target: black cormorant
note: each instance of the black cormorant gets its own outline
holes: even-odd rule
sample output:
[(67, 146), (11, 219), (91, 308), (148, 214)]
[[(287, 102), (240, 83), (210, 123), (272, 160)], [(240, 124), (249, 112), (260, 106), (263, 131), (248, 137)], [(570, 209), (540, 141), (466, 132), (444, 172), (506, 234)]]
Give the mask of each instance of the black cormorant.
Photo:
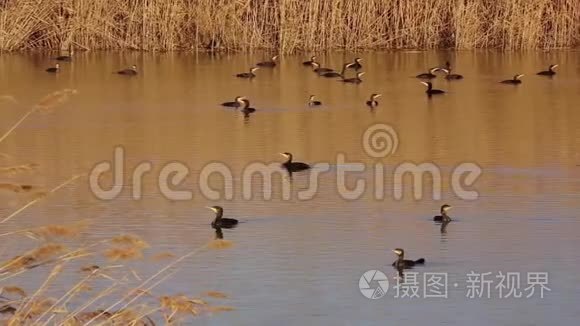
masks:
[(233, 102), (225, 102), (221, 104), (221, 106), (230, 107), (236, 107), (236, 108), (241, 106), (244, 105), (243, 98), (242, 96), (236, 96)]
[(352, 83), (357, 84), (362, 83), (363, 80), (360, 77), (366, 73), (364, 72), (358, 72), (355, 78), (351, 78), (343, 79), (342, 82), (348, 83)]
[(425, 79), (431, 79), (436, 78), (435, 72), (439, 71), (441, 69), (437, 67), (435, 67), (428, 70), (430, 71), (427, 73), (423, 73), (416, 76), (416, 78)]
[(282, 164), (282, 167), (286, 169), (289, 172), (296, 172), (306, 170), (312, 168), (308, 164), (300, 162), (292, 162), (293, 156), (292, 154), (288, 152), (283, 152), (285, 153), (279, 153), (283, 156), (286, 157), (287, 161)]
[(318, 74), (321, 75), (328, 72), (332, 72), (335, 70), (328, 68), (321, 68), (319, 63), (317, 62), (312, 62), (311, 66), (313, 67), (313, 71)]
[(347, 64), (347, 68), (355, 69), (357, 71), (361, 69), (362, 69), (362, 63), (361, 65), (362, 59), (357, 57), (358, 58), (355, 58), (353, 62)]
[(305, 61), (301, 64), (304, 66), (312, 66), (315, 62), (317, 57), (314, 55), (312, 56), (311, 56), (309, 61)]
[(272, 57), (270, 61), (266, 61), (257, 63), (257, 66), (262, 67), (272, 68), (276, 66), (276, 60), (277, 60), (279, 56), (277, 55), (276, 55)]
[(211, 206), (206, 208), (210, 209), (216, 213), (216, 217), (215, 218), (211, 224), (212, 227), (217, 228), (231, 228), (235, 227), (238, 223), (238, 220), (230, 218), (223, 218), (223, 208), (220, 206)]
[(523, 74), (520, 74), (516, 75), (511, 79), (501, 81), (500, 83), (505, 84), (517, 85), (522, 83), (521, 79), (519, 79), (525, 75)]
[(427, 86), (426, 94), (429, 96), (441, 94), (442, 94), (446, 93), (442, 90), (437, 89), (433, 89), (432, 83), (430, 82), (420, 82), (423, 84), (426, 86)]
[(419, 264), (424, 264), (426, 259), (422, 258), (414, 261), (412, 260), (405, 260), (404, 257), (404, 250), (400, 248), (397, 248), (392, 251), (397, 254), (398, 258), (395, 262), (393, 262), (392, 266), (400, 270), (402, 269), (406, 269), (411, 268), (416, 265)]
[(447, 222), (451, 221), (451, 219), (446, 212), (452, 208), (450, 205), (446, 204), (443, 204), (440, 209), (440, 214), (442, 215), (438, 215), (433, 217), (433, 221), (442, 222)]
[(550, 65), (547, 71), (541, 71), (537, 73), (537, 75), (546, 76), (553, 76), (557, 73), (553, 70), (557, 67), (558, 67), (558, 64), (553, 64), (551, 65)]
[(117, 70), (117, 74), (126, 75), (136, 75), (138, 74), (137, 70), (137, 66), (136, 65), (132, 65), (131, 67), (118, 71)]
[(382, 94), (373, 93), (368, 101), (366, 101), (366, 105), (370, 107), (371, 108), (373, 108), (379, 105), (379, 103), (376, 99), (382, 96)]
[(260, 68), (258, 67), (253, 67), (251, 68), (250, 68), (249, 72), (242, 73), (236, 74), (236, 77), (241, 78), (251, 79), (255, 77), (256, 77), (255, 72)]
[(312, 107), (313, 106), (318, 106), (322, 105), (322, 102), (315, 100), (315, 95), (310, 95), (308, 103), (308, 105)]
[(247, 99), (243, 97), (242, 96), (241, 100), (244, 104), (243, 108), (241, 110), (242, 113), (247, 116), (248, 115), (251, 113), (255, 112), (257, 110), (254, 108), (250, 107), (250, 101)]
[(340, 73), (333, 71), (322, 73), (321, 76), (329, 78), (339, 77), (343, 78), (343, 77), (348, 66), (348, 64), (344, 64)]
[(60, 68), (60, 64), (56, 63), (54, 67), (47, 68), (45, 71), (51, 73), (55, 73), (59, 72)]
[(446, 62), (446, 66), (447, 67), (439, 69), (441, 70), (446, 74), (445, 79), (450, 80), (458, 80), (463, 79), (463, 76), (458, 74), (453, 74), (452, 71), (451, 65), (449, 61)]

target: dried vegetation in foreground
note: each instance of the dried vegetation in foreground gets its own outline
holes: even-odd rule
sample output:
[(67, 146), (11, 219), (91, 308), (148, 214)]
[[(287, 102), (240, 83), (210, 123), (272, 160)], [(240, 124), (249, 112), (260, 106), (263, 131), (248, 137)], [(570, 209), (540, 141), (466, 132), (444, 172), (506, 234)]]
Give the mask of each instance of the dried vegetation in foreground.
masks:
[[(213, 304), (208, 300), (217, 301), (226, 299), (228, 295), (213, 290), (197, 296), (156, 294), (156, 287), (178, 271), (180, 263), (205, 249), (222, 249), (231, 247), (231, 242), (221, 239), (212, 240), (203, 246), (178, 257), (169, 252), (151, 253), (149, 244), (136, 234), (124, 234), (111, 238), (87, 243), (85, 236), (95, 229), (90, 220), (83, 220), (66, 225), (45, 225), (0, 234), (0, 238), (5, 244), (18, 242), (18, 247), (30, 247), (27, 251), (11, 256), (4, 247), (0, 247), (0, 324), (13, 326), (28, 325), (136, 325), (179, 324), (187, 318), (233, 310), (232, 307)], [(4, 226), (18, 218), (23, 211), (77, 180), (83, 176), (76, 175), (47, 191), (42, 190), (37, 186), (16, 183), (9, 178), (35, 172), (39, 166), (33, 163), (25, 163), (16, 165), (0, 166), (0, 191), (12, 193), (26, 200), (24, 204), (7, 216), (0, 218), (0, 226)], [(37, 112), (51, 113), (76, 94), (75, 90), (65, 89), (48, 95), (30, 109), (0, 137), (0, 143), (15, 132), (19, 126)], [(133, 261), (147, 259), (147, 264), (157, 261), (166, 260), (153, 275), (145, 277), (135, 270)], [(26, 291), (23, 279), (43, 280), (41, 284), (31, 292)], [(7, 154), (0, 154), (0, 165), (13, 156)], [(16, 100), (3, 103), (18, 104)]]

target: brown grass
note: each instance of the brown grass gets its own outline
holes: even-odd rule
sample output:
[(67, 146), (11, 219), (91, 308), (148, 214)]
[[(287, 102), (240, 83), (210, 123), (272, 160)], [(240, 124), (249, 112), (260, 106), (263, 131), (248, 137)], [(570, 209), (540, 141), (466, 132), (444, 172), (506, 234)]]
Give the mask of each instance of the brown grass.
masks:
[(38, 49), (67, 49), (70, 45), (82, 49), (131, 49), (161, 51), (189, 49), (201, 50), (210, 44), (229, 50), (273, 49), (277, 52), (312, 51), (332, 49), (389, 48), (421, 48), (452, 47), (464, 49), (489, 47), (509, 49), (571, 47), (580, 43), (580, 7), (577, 0), (388, 0), (284, 0), (173, 0), (104, 0), (82, 1), (69, 0), (55, 1), (7, 0), (0, 3), (0, 49), (8, 51)]
[(143, 240), (142, 240), (139, 236), (131, 234), (125, 234), (113, 238), (111, 241), (112, 244), (120, 246), (126, 246), (141, 249), (147, 248), (150, 246)]
[[(43, 284), (30, 294), (17, 285), (5, 285), (0, 288), (0, 324), (13, 325), (82, 325), (91, 323), (106, 325), (156, 325), (156, 321), (164, 321), (168, 324), (181, 324), (183, 320), (201, 315), (232, 311), (232, 307), (211, 304), (205, 300), (180, 294), (176, 295), (161, 295), (155, 293), (155, 288), (175, 273), (178, 264), (204, 249), (208, 248), (207, 244), (183, 255), (166, 264), (155, 273), (144, 280), (134, 270), (123, 265), (96, 265), (87, 258), (95, 257), (103, 246), (110, 256), (120, 260), (141, 258), (143, 249), (149, 245), (137, 235), (121, 235), (114, 238), (100, 241), (69, 250), (59, 243), (45, 242), (33, 249), (0, 264), (0, 281), (4, 281), (18, 275), (35, 271), (45, 278)], [(77, 229), (85, 230), (85, 221), (66, 226), (52, 225), (8, 233), (4, 236), (33, 232), (51, 237), (74, 237), (78, 235)], [(79, 280), (69, 281), (72, 285), (59, 297), (51, 297), (47, 295), (57, 279), (62, 278), (69, 261), (82, 261)], [(207, 291), (202, 295), (216, 300), (228, 298), (227, 294), (216, 291)], [(32, 269), (39, 266), (52, 267), (47, 276), (46, 269)], [(99, 284), (108, 280), (109, 286), (103, 289)], [(81, 293), (85, 294), (85, 301), (78, 302)], [(76, 306), (76, 310), (69, 311), (68, 306)], [(119, 296), (123, 298), (113, 303)], [(47, 240), (40, 236), (38, 240)], [(103, 304), (108, 308), (102, 310)]]

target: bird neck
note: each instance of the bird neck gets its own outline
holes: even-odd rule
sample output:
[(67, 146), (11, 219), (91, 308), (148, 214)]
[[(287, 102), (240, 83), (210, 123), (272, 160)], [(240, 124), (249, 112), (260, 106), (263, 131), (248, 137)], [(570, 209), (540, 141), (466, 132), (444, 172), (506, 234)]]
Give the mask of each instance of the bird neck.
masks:
[(243, 108), (244, 110), (249, 108), (250, 104), (248, 100), (242, 100), (244, 104)]
[(221, 220), (223, 215), (223, 211), (219, 210), (221, 211), (216, 212), (215, 222), (216, 221), (217, 221)]
[(289, 164), (292, 163), (292, 159), (293, 159), (292, 155), (289, 155), (287, 158), (286, 162), (285, 163), (285, 164)]

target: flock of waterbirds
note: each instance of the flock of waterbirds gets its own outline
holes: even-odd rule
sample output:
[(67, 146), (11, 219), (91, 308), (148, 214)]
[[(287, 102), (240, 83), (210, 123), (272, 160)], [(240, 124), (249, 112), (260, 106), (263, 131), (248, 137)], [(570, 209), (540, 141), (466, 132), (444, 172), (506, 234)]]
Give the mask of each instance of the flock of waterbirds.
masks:
[[(362, 71), (362, 59), (357, 57), (353, 61), (343, 64), (339, 73), (333, 69), (322, 67), (316, 56), (312, 56), (309, 60), (302, 62), (303, 66), (312, 68), (313, 72), (319, 76), (327, 78), (338, 78), (342, 82), (349, 84), (359, 84), (363, 82), (361, 77), (366, 73)], [(444, 79), (451, 81), (456, 81), (464, 79), (462, 75), (453, 73), (451, 64), (448, 60), (444, 65), (431, 68), (426, 72), (414, 76), (427, 87), (426, 93), (429, 97), (446, 93), (439, 89), (434, 89), (431, 80), (437, 78), (437, 72), (444, 72)], [(220, 206), (209, 206), (208, 208), (216, 214), (211, 226), (216, 231), (216, 238), (223, 239), (223, 228), (229, 229), (238, 226), (238, 220), (223, 217), (224, 209)], [(402, 276), (403, 270), (412, 268), (416, 265), (424, 264), (426, 259), (406, 260), (404, 249), (397, 248), (392, 250), (397, 256), (397, 260), (391, 264)], [(234, 77), (252, 80), (258, 76), (256, 72), (262, 68), (276, 68), (279, 55), (274, 55), (270, 60), (257, 63), (246, 72), (238, 73)], [(249, 99), (243, 96), (236, 96), (233, 101), (220, 103), (224, 106), (239, 109), (246, 117), (257, 110), (251, 107)], [(279, 153), (287, 159), (281, 165), (291, 176), (293, 172), (298, 172), (310, 169), (310, 165), (300, 162), (294, 162), (292, 153)], [(443, 204), (440, 209), (440, 215), (434, 216), (433, 221), (441, 224), (441, 233), (445, 233), (447, 226), (452, 220), (448, 214), (451, 205)], [(500, 81), (501, 84), (517, 85), (521, 84), (524, 74), (515, 74), (513, 78)], [(138, 75), (137, 65), (114, 72), (120, 75), (133, 76)], [(379, 93), (373, 93), (365, 104), (372, 109), (379, 105), (377, 99), (383, 95)], [(550, 77), (556, 75), (555, 68), (559, 65), (551, 64), (546, 71), (539, 71), (536, 75)], [(69, 55), (57, 56), (55, 60), (63, 62), (68, 62), (72, 61), (74, 51), (70, 48)], [(311, 107), (321, 106), (323, 102), (316, 100), (315, 95), (309, 95), (307, 105)], [(49, 73), (58, 73), (61, 69), (60, 64), (56, 62), (55, 66), (45, 69)], [(347, 78), (347, 70), (354, 70), (356, 76)]]
[[(362, 59), (358, 57), (351, 62), (344, 63), (341, 68), (340, 72), (330, 68), (322, 67), (318, 61), (316, 56), (311, 56), (309, 60), (302, 62), (302, 66), (311, 67), (313, 72), (319, 76), (327, 78), (338, 78), (339, 81), (349, 84), (359, 84), (363, 82), (362, 76), (366, 73), (361, 69), (363, 68)], [(451, 64), (448, 60), (443, 66), (437, 66), (429, 69), (426, 73), (422, 73), (415, 76), (421, 83), (427, 87), (425, 93), (430, 97), (447, 93), (443, 90), (433, 88), (432, 80), (436, 78), (438, 72), (444, 72), (444, 79), (451, 81), (458, 81), (464, 79), (463, 75), (453, 73)], [(276, 67), (279, 56), (275, 55), (266, 61), (259, 62), (248, 71), (236, 74), (235, 77), (239, 78), (252, 80), (258, 76), (257, 71), (262, 68), (271, 69)], [(238, 96), (232, 101), (220, 104), (225, 107), (232, 107), (238, 109), (247, 117), (250, 113), (254, 113), (257, 109), (251, 107), (249, 99), (243, 96)], [(133, 65), (129, 67), (115, 72), (120, 75), (133, 76), (138, 75), (137, 65)], [(383, 94), (377, 93), (373, 93), (365, 103), (368, 107), (372, 109), (376, 108), (380, 103), (376, 100)], [(515, 74), (513, 78), (500, 81), (501, 84), (517, 85), (521, 84), (524, 74)], [(537, 75), (541, 76), (552, 77), (556, 74), (555, 69), (559, 65), (553, 64), (548, 67), (548, 70), (538, 72)], [(55, 60), (62, 62), (71, 62), (74, 54), (73, 49), (69, 49), (69, 54), (56, 57)], [(315, 95), (310, 95), (306, 104), (310, 107), (320, 106), (324, 103), (316, 99)], [(57, 62), (54, 66), (46, 69), (46, 72), (53, 73), (57, 73), (61, 71), (61, 65)], [(355, 70), (355, 76), (347, 78), (347, 74), (348, 70)]]
[[(301, 64), (306, 67), (311, 67), (313, 72), (319, 76), (329, 78), (338, 78), (339, 81), (350, 84), (359, 84), (363, 82), (362, 76), (366, 73), (361, 71), (363, 67), (362, 63), (363, 59), (357, 57), (351, 62), (344, 63), (341, 68), (340, 72), (330, 68), (321, 67), (315, 55)], [(448, 60), (444, 65), (431, 68), (425, 73), (418, 74), (415, 77), (421, 80), (420, 82), (427, 87), (425, 92), (428, 97), (447, 93), (445, 91), (433, 88), (431, 80), (437, 78), (437, 72), (444, 72), (444, 79), (451, 81), (456, 81), (464, 79), (463, 75), (453, 73), (451, 64)], [(248, 72), (239, 73), (235, 75), (237, 78), (252, 79), (257, 77), (257, 71), (262, 68), (275, 68), (277, 65), (278, 54), (267, 61), (260, 62), (250, 68)], [(250, 108), (250, 102), (246, 97), (238, 96), (231, 102), (224, 102), (221, 106), (241, 108), (241, 112), (247, 115), (256, 111), (254, 108)], [(373, 109), (379, 105), (378, 98), (383, 95), (379, 93), (373, 93), (365, 103), (369, 107)], [(524, 74), (516, 74), (513, 78), (501, 81), (500, 83), (505, 84), (517, 85), (522, 83), (521, 78)], [(538, 72), (536, 75), (552, 77), (556, 74), (555, 69), (558, 65), (553, 63), (547, 70)], [(315, 95), (310, 95), (308, 99), (307, 105), (311, 107), (321, 106), (322, 102), (315, 99)], [(356, 71), (354, 77), (347, 78), (347, 73), (348, 69)]]

